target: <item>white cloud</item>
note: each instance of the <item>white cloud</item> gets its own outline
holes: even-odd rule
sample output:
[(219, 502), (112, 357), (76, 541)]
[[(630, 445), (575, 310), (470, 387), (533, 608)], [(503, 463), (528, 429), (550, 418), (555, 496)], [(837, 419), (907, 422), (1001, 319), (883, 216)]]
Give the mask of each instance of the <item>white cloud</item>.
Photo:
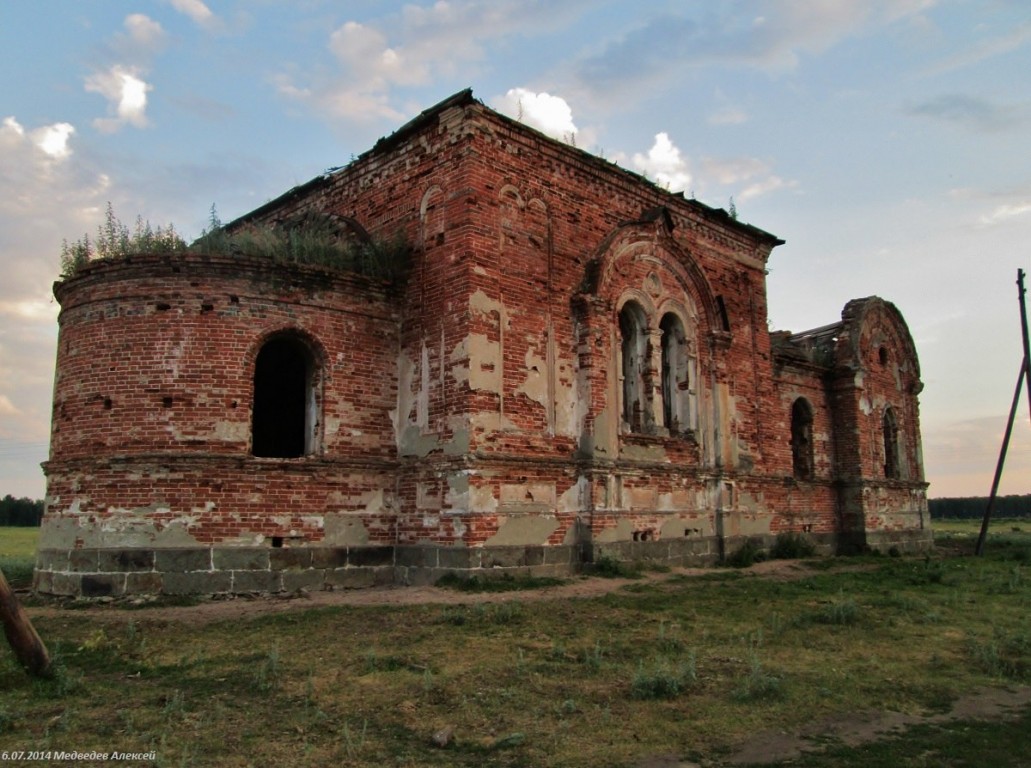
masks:
[(1031, 202), (1024, 201), (1013, 204), (1005, 204), (998, 206), (991, 212), (980, 217), (979, 221), (981, 225), (988, 226), (999, 224), (1014, 218), (1026, 215), (1031, 213)]
[(0, 125), (0, 141), (4, 146), (16, 151), (23, 145), (26, 139), (48, 158), (59, 161), (68, 157), (72, 153), (68, 142), (75, 129), (71, 124), (62, 122), (40, 127), (26, 134), (25, 130), (13, 116), (7, 116)]
[(95, 74), (85, 79), (85, 91), (98, 93), (107, 99), (109, 103), (108, 112), (115, 114), (114, 118), (99, 118), (93, 122), (100, 131), (113, 132), (128, 124), (143, 128), (148, 124), (146, 113), (148, 91), (152, 90), (153, 86), (143, 80), (134, 68), (126, 68), (120, 65), (115, 65), (105, 72)]
[(655, 142), (646, 155), (635, 153), (632, 159), (632, 163), (635, 168), (671, 191), (687, 190), (692, 178), (686, 162), (681, 156), (681, 152), (672, 142), (667, 133), (661, 132), (655, 136)]
[(217, 17), (213, 13), (202, 0), (170, 0), (171, 4), (175, 10), (187, 16), (197, 24), (204, 27), (209, 27), (217, 21)]
[(140, 13), (134, 13), (126, 17), (123, 23), (127, 31), (129, 40), (135, 45), (149, 49), (160, 47), (164, 43), (165, 35), (164, 31), (159, 23)]
[(71, 124), (62, 122), (46, 126), (32, 133), (36, 145), (49, 156), (56, 159), (62, 159), (68, 156), (71, 152), (68, 142), (75, 129)]
[[(86, 154), (72, 152), (73, 127), (67, 123), (24, 127), (12, 116), (0, 120), (0, 188), (10, 192), (0, 196), (0, 286), (0, 444), (15, 444), (20, 455), (44, 454), (48, 431), (58, 308), (50, 288), (58, 274), (62, 237), (73, 238), (95, 229), (110, 191), (108, 178), (91, 166)], [(14, 479), (42, 491), (42, 479), (28, 461), (11, 462), (11, 470), (0, 466), (0, 480), (10, 485)]]
[(331, 32), (327, 46), (340, 68), (332, 73), (280, 75), (272, 79), (280, 93), (336, 117), (353, 121), (386, 120), (395, 121), (406, 116), (390, 101), (394, 88), (452, 81), (455, 90), (473, 80), (478, 63), (487, 59), (487, 46), (520, 35), (535, 36), (565, 23), (591, 5), (585, 0), (556, 4), (542, 0), (439, 0), (427, 6), (407, 4), (396, 14), (360, 22), (351, 19)]
[(550, 136), (567, 141), (575, 139), (578, 130), (573, 121), (572, 110), (564, 98), (543, 92), (536, 93), (523, 88), (512, 88), (504, 96), (494, 100), (493, 106), (500, 111)]
[(758, 158), (744, 157), (721, 159), (708, 157), (702, 159), (699, 164), (698, 179), (708, 187), (715, 185), (732, 189), (727, 190), (739, 203), (779, 189), (796, 187), (797, 183), (773, 174), (769, 163)]

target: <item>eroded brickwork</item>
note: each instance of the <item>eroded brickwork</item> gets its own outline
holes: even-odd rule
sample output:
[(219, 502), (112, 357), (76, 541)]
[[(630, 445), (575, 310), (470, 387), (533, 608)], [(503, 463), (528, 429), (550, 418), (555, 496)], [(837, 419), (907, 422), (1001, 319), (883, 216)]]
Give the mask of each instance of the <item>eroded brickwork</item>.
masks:
[[(449, 569), (567, 571), (600, 556), (708, 563), (755, 537), (767, 544), (785, 530), (805, 534), (829, 552), (840, 545), (922, 547), (928, 540), (918, 426), (919, 369), (911, 338), (897, 309), (878, 298), (851, 301), (839, 322), (809, 333), (769, 333), (764, 275), (777, 238), (496, 114), (462, 92), (428, 111), (346, 167), (304, 185), (231, 224), (231, 228), (275, 225), (303, 214), (336, 217), (380, 239), (400, 239), (411, 246), (411, 266), (402, 288), (325, 270), (198, 254), (94, 264), (55, 288), (62, 307), (48, 496), (36, 587), (58, 593), (271, 591), (431, 579)], [(264, 420), (256, 390), (294, 386), (274, 371), (299, 365), (299, 449), (265, 457), (260, 429), (275, 435), (289, 418)]]

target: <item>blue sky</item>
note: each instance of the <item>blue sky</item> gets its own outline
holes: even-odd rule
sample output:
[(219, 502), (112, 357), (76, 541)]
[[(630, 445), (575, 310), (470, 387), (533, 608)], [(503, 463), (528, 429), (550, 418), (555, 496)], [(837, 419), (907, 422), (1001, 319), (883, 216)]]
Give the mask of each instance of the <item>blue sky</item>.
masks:
[[(786, 239), (770, 259), (769, 311), (772, 327), (796, 331), (836, 321), (848, 299), (876, 294), (895, 303), (907, 318), (920, 353), (925, 390), (921, 397), (925, 463), (931, 496), (987, 494), (1022, 354), (1015, 285), (1017, 268), (1031, 269), (1031, 7), (1023, 0), (747, 0), (658, 2), (609, 0), (450, 0), (431, 3), (299, 0), (111, 2), (107, 0), (10, 0), (0, 5), (0, 467), (0, 493), (42, 497), (57, 328), (51, 285), (58, 273), (61, 242), (95, 232), (108, 201), (126, 223), (140, 215), (155, 225), (172, 224), (190, 240), (205, 226), (212, 203), (227, 221), (364, 151), (421, 110), (468, 86), (488, 105), (718, 208), (734, 202), (740, 218)], [(1002, 488), (1005, 493), (1031, 493), (1031, 428), (1023, 401)]]

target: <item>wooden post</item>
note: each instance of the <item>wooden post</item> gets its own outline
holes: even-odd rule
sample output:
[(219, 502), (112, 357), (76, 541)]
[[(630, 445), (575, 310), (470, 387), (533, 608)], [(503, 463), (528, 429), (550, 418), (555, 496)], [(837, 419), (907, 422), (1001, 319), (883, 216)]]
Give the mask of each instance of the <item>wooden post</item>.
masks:
[(1027, 384), (1029, 407), (1031, 410), (1031, 343), (1029, 335), (1025, 296), (1026, 292), (1024, 284), (1025, 273), (1022, 269), (1018, 269), (1017, 281), (1023, 352), (1023, 358), (1005, 432), (989, 498), (983, 518), (980, 532), (975, 551), (978, 556), (982, 555), (995, 502), (1021, 392), (1022, 384)]
[(20, 663), (35, 677), (48, 677), (51, 673), (51, 662), (46, 648), (14, 594), (1, 569), (0, 571), (0, 619), (2, 619), (5, 634)]
[(975, 554), (979, 556), (982, 554), (995, 504), (999, 485), (1001, 478), (1020, 397), (1022, 387), (1029, 374), (1028, 360), (1026, 357), (1022, 363), (1012, 402), (989, 497), (983, 517), (979, 537), (975, 549)]

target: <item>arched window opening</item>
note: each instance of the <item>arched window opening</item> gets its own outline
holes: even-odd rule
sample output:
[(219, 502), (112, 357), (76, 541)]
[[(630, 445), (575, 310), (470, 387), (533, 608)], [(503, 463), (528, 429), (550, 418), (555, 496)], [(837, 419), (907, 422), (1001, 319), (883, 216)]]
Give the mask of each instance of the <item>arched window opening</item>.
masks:
[(622, 411), (623, 419), (631, 431), (639, 432), (644, 430), (649, 421), (646, 394), (646, 375), (648, 356), (648, 341), (646, 317), (642, 308), (634, 302), (627, 302), (619, 313), (619, 322), (621, 335), (622, 381)]
[(805, 480), (810, 480), (814, 475), (813, 430), (813, 416), (811, 407), (805, 398), (798, 398), (793, 403), (791, 413), (791, 442), (794, 478)]
[(258, 354), (255, 365), (252, 433), (252, 452), (254, 456), (276, 458), (297, 458), (315, 450), (316, 401), (313, 383), (315, 370), (314, 361), (308, 347), (298, 339), (288, 336), (278, 336), (267, 341)]
[(663, 425), (672, 433), (681, 433), (694, 429), (694, 411), (695, 389), (693, 362), (690, 356), (690, 348), (682, 322), (675, 314), (667, 313), (660, 321), (662, 358)]
[(884, 410), (882, 425), (884, 448), (884, 474), (886, 478), (897, 480), (900, 476), (900, 469), (898, 443), (898, 424), (893, 410), (889, 407)]

